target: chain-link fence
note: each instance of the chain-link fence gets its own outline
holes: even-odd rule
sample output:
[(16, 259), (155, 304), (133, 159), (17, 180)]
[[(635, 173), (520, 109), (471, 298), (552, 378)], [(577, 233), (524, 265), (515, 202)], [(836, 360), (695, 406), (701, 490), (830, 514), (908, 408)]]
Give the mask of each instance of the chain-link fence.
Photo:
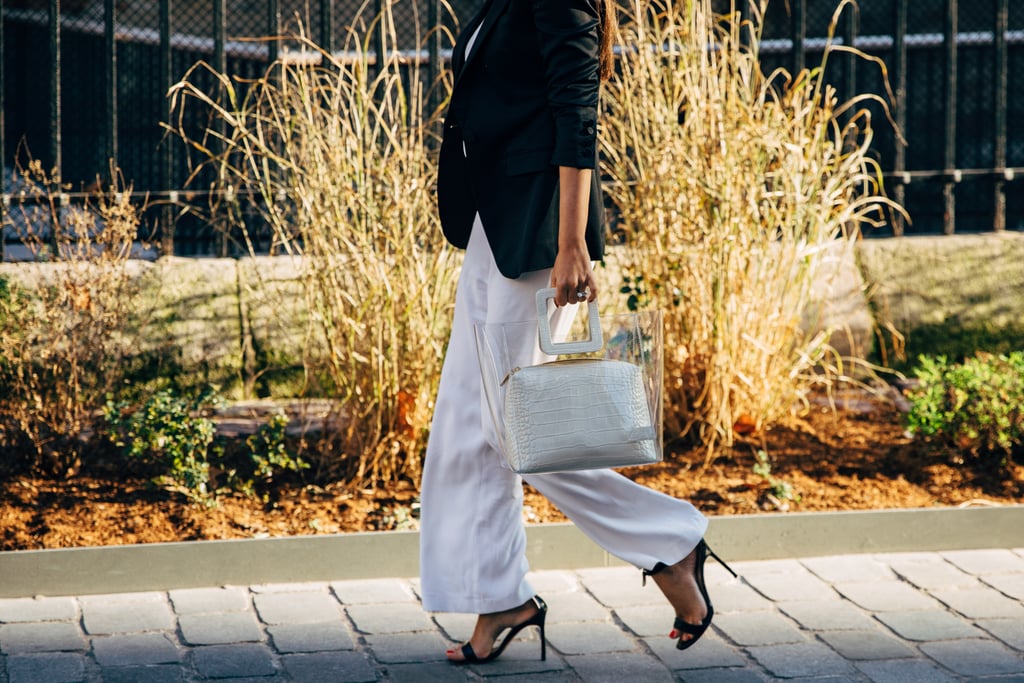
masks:
[[(189, 254), (229, 253), (231, 248), (202, 221), (178, 210), (188, 169), (181, 144), (165, 135), (160, 123), (171, 119), (166, 91), (199, 59), (219, 70), (247, 78), (259, 76), (278, 55), (281, 43), (258, 39), (295, 30), (300, 24), (311, 38), (330, 51), (340, 50), (351, 26), (375, 45), (369, 24), (388, 1), (396, 17), (398, 48), (417, 54), (426, 69), (444, 68), (451, 42), (439, 31), (426, 40), (426, 27), (442, 24), (452, 31), (480, 7), (483, 0), (173, 0), (2, 0), (0, 91), (0, 154), (8, 177), (17, 157), (27, 151), (55, 169), (74, 191), (87, 191), (98, 176), (106, 176), (112, 158), (138, 191), (150, 194), (152, 240), (166, 253)], [(1024, 132), (1008, 123), (1023, 120), (1024, 82), (1024, 2), (1004, 0), (859, 0), (855, 10), (844, 12), (835, 28), (835, 40), (882, 59), (898, 99), (891, 112), (908, 145), (899, 144), (882, 107), (873, 107), (876, 136), (873, 145), (892, 195), (907, 207), (913, 222), (905, 225), (898, 219), (875, 235), (1024, 229), (1024, 193), (1012, 191), (1024, 170)], [(819, 65), (838, 0), (772, 0), (767, 7), (762, 49), (764, 67), (794, 70)], [(828, 77), (844, 98), (859, 92), (885, 93), (882, 71), (877, 65), (838, 53), (828, 61)]]

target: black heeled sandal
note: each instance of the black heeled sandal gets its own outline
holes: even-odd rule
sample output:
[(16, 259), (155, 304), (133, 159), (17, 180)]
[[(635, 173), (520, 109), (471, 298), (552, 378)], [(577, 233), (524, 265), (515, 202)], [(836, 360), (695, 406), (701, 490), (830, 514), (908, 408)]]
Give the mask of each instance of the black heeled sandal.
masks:
[[(695, 548), (696, 556), (694, 570), (694, 577), (701, 595), (706, 605), (707, 612), (705, 617), (700, 624), (693, 624), (686, 621), (681, 617), (676, 617), (673, 627), (679, 636), (676, 646), (678, 650), (684, 650), (694, 645), (703, 635), (710, 625), (713, 617), (713, 607), (704, 580), (704, 564), (709, 555), (718, 561), (733, 577), (737, 577), (736, 573), (719, 557), (707, 546), (706, 542), (702, 539)], [(647, 576), (652, 576), (667, 568), (665, 564), (659, 562), (652, 570), (643, 570), (643, 580), (645, 585)], [(682, 634), (688, 634), (693, 637), (686, 641), (682, 640)]]
[(464, 658), (463, 660), (449, 660), (454, 664), (478, 664), (490, 662), (498, 658), (518, 633), (528, 626), (537, 626), (540, 632), (541, 652), (541, 660), (546, 662), (545, 618), (546, 620), (547, 604), (538, 596), (534, 596), (532, 600), (539, 610), (531, 618), (511, 628), (498, 647), (493, 649), (487, 656), (482, 658), (478, 657), (468, 641), (461, 646), (461, 652)]

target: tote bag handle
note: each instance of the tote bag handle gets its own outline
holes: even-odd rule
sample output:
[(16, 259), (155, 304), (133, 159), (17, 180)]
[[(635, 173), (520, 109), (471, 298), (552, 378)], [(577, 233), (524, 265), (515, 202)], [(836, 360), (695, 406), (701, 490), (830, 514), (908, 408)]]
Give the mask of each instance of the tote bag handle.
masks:
[(553, 342), (551, 332), (547, 301), (555, 298), (557, 291), (553, 288), (546, 288), (538, 291), (536, 295), (536, 302), (538, 318), (539, 341), (541, 349), (546, 355), (562, 355), (586, 353), (600, 351), (603, 347), (603, 336), (598, 313), (598, 306), (596, 301), (588, 302), (588, 313), (589, 339), (567, 342)]

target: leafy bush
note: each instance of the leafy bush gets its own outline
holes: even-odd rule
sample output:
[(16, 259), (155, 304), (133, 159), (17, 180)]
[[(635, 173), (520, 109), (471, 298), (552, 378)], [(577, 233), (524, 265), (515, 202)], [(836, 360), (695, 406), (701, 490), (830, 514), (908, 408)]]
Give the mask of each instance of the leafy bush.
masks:
[(257, 432), (245, 439), (246, 465), (244, 473), (236, 469), (229, 480), (233, 482), (232, 487), (251, 496), (260, 495), (266, 496), (269, 489), (275, 482), (279, 474), (290, 472), (297, 473), (309, 468), (309, 464), (291, 452), (287, 445), (287, 434), (288, 418), (282, 411), (270, 416), (268, 421), (260, 426)]
[(182, 397), (169, 390), (161, 390), (154, 395), (136, 410), (122, 403), (107, 402), (104, 414), (108, 425), (108, 437), (126, 456), (156, 468), (160, 473), (155, 480), (158, 484), (180, 491), (194, 501), (206, 502), (211, 500), (215, 492), (211, 482), (211, 461), (218, 462), (223, 454), (222, 446), (214, 445), (215, 425), (208, 412), (221, 402), (211, 390), (191, 399)]
[(125, 456), (158, 471), (154, 483), (187, 496), (191, 501), (214, 506), (218, 495), (233, 492), (266, 498), (276, 484), (281, 483), (284, 474), (301, 472), (309, 465), (289, 450), (287, 442), (288, 417), (282, 412), (275, 413), (240, 445), (217, 435), (213, 413), (224, 401), (212, 388), (191, 399), (165, 389), (154, 394), (139, 407), (108, 401), (104, 412), (108, 437)]
[(959, 363), (950, 363), (945, 356), (919, 357), (919, 365), (915, 372), (920, 385), (908, 392), (912, 407), (907, 416), (908, 428), (916, 434), (939, 441), (966, 454), (988, 462), (1004, 463), (1024, 448), (1024, 352), (1014, 352), (1007, 355), (980, 353)]

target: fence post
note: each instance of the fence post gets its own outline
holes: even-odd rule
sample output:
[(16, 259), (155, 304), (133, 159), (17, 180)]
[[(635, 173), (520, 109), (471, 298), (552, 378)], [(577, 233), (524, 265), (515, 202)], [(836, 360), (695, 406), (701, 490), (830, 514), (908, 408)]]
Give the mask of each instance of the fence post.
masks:
[(1007, 117), (1008, 95), (1008, 51), (1007, 34), (1009, 26), (1009, 0), (997, 0), (995, 28), (995, 93), (994, 166), (996, 174), (994, 189), (994, 231), (1002, 231), (1006, 229), (1006, 196), (1005, 191), (1007, 155)]
[[(428, 41), (428, 66), (427, 70), (428, 86), (427, 113), (433, 117), (440, 105), (440, 91), (439, 87), (442, 70), (440, 51), (441, 32), (438, 28), (440, 20), (440, 0), (428, 0), (428, 9), (427, 22), (430, 29)], [(439, 136), (441, 132), (441, 122), (439, 118), (434, 117), (435, 126), (433, 132)]]
[(268, 0), (268, 34), (272, 39), (268, 44), (268, 63), (273, 64), (278, 60), (280, 48), (280, 43), (278, 39), (281, 33), (281, 18), (279, 0)]
[[(173, 146), (166, 142), (160, 145), (159, 166), (160, 190), (166, 194), (166, 201), (162, 206), (160, 219), (161, 229), (161, 253), (170, 256), (174, 255), (174, 213), (175, 193), (171, 191), (171, 180), (173, 172)], [(172, 77), (173, 64), (171, 52), (171, 0), (160, 0), (159, 11), (160, 55), (160, 79), (161, 89), (165, 96), (163, 110), (165, 120), (171, 122), (170, 100), (166, 96), (172, 84)]]
[(117, 52), (116, 29), (116, 5), (115, 0), (105, 0), (104, 7), (105, 25), (104, 29), (105, 39), (105, 77), (106, 125), (106, 158), (113, 168), (117, 166), (118, 150), (118, 111), (117, 88)]
[(792, 57), (793, 63), (792, 67), (794, 76), (800, 73), (805, 67), (806, 12), (805, 0), (792, 0), (792, 26), (791, 24), (793, 52)]
[(62, 143), (61, 134), (62, 121), (61, 114), (61, 91), (60, 0), (50, 0), (48, 17), (50, 74), (49, 85), (49, 103), (50, 125), (49, 150), (52, 167), (60, 178), (62, 165), (61, 150)]
[(374, 64), (375, 68), (375, 77), (379, 77), (384, 67), (384, 42), (385, 28), (383, 18), (383, 5), (389, 0), (374, 0), (374, 10), (375, 14), (373, 18), (377, 23), (373, 39), (375, 58)]
[(4, 262), (6, 237), (3, 225), (7, 210), (7, 201), (6, 184), (8, 180), (6, 170), (6, 150), (4, 142), (6, 133), (5, 122), (5, 100), (4, 96), (5, 84), (4, 66), (5, 62), (3, 55), (5, 54), (4, 37), (3, 0), (0, 0), (0, 167), (4, 176), (0, 180), (0, 228), (0, 263)]
[(329, 54), (333, 54), (335, 47), (334, 24), (334, 7), (333, 0), (321, 0), (320, 6), (321, 24), (321, 47)]
[[(226, 70), (225, 39), (226, 32), (225, 19), (225, 0), (213, 0), (213, 30), (214, 44), (213, 67), (218, 74), (224, 74)], [(226, 257), (228, 250), (227, 227), (225, 224), (219, 232), (217, 249), (219, 257)], [(217, 141), (222, 140), (225, 132), (225, 124), (222, 117), (216, 117), (213, 126), (217, 134)], [(218, 148), (213, 151), (217, 154), (220, 150), (220, 144), (216, 142)]]
[(951, 234), (955, 233), (956, 213), (956, 143), (958, 72), (958, 48), (957, 44), (958, 28), (958, 0), (947, 0), (944, 33), (944, 39), (946, 50), (945, 111), (944, 169), (945, 173), (944, 190), (944, 234)]
[[(893, 55), (893, 71), (895, 75), (895, 92), (894, 115), (896, 130), (894, 137), (894, 158), (893, 169), (896, 180), (894, 191), (894, 201), (901, 206), (905, 205), (906, 193), (904, 174), (906, 167), (906, 144), (899, 140), (906, 128), (907, 112), (907, 50), (906, 43), (908, 0), (896, 0), (895, 5)], [(893, 212), (893, 234), (898, 237), (904, 235), (905, 219), (901, 213)]]
[[(855, 45), (857, 39), (859, 19), (859, 7), (856, 3), (847, 8), (847, 13), (844, 24), (843, 44), (852, 49)], [(853, 54), (847, 55), (844, 84), (846, 100), (852, 99), (857, 93), (857, 59)]]

